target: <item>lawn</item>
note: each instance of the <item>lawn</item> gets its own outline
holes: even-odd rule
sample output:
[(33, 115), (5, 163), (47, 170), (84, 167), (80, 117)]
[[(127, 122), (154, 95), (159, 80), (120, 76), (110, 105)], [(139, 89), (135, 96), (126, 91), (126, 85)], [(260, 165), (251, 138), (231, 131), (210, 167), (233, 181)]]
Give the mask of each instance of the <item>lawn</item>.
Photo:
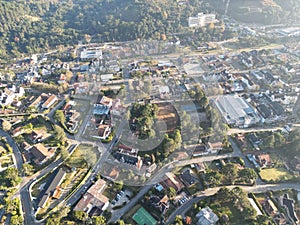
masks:
[(263, 180), (267, 181), (268, 182), (273, 181), (271, 182), (282, 181), (289, 180), (293, 178), (293, 177), (286, 169), (282, 168), (269, 168), (265, 169), (262, 169), (259, 174)]
[(80, 144), (68, 160), (67, 159), (66, 165), (72, 168), (72, 167), (79, 168), (83, 168), (87, 166), (87, 165), (91, 166), (95, 164), (99, 158), (100, 154), (97, 148), (99, 148), (91, 145), (84, 144)]

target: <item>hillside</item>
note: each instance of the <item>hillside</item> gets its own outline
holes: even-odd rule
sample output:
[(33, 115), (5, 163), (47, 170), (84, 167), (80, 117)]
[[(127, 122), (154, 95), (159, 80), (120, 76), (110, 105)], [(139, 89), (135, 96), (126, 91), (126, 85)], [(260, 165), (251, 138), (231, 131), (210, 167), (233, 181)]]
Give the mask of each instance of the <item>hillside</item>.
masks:
[[(195, 15), (199, 12), (213, 12), (217, 11), (221, 14), (224, 14), (227, 0), (188, 0), (186, 4), (179, 4), (178, 0), (62, 0), (20, 0), (16, 1), (10, 0), (0, 1), (0, 40), (2, 44), (0, 46), (0, 60), (10, 57), (19, 57), (24, 53), (28, 53), (39, 52), (45, 49), (53, 48), (58, 45), (75, 44), (80, 40), (83, 41), (103, 42), (110, 41), (123, 41), (141, 39), (161, 39), (166, 34), (168, 39), (171, 33), (186, 32), (188, 17)], [(242, 21), (249, 22), (293, 22), (299, 20), (299, 7), (300, 1), (296, 0), (231, 0), (228, 9), (228, 14)]]
[(242, 22), (266, 24), (283, 23), (296, 23), (300, 21), (300, 13), (299, 15), (300, 7), (300, 0), (230, 0), (228, 5), (228, 0), (209, 0), (208, 2), (211, 6), (213, 8), (221, 14), (226, 14)]
[(63, 44), (77, 43), (80, 40), (89, 39), (92, 35), (94, 41), (123, 41), (148, 38), (159, 39), (162, 34), (168, 34), (180, 31), (187, 26), (187, 18), (201, 10), (201, 2), (196, 0), (190, 0), (190, 4), (182, 6), (178, 4), (175, 0), (168, 1), (146, 0), (84, 0), (38, 1), (20, 1), (0, 1), (0, 41), (4, 44), (0, 46), (0, 59), (8, 55), (20, 56), (20, 52), (29, 53), (36, 52), (42, 49), (52, 47), (56, 45)]

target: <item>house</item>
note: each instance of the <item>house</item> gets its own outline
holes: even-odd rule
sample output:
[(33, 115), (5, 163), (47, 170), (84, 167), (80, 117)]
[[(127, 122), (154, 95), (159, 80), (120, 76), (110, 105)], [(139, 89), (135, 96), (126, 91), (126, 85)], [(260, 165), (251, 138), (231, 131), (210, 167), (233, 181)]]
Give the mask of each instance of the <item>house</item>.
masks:
[(194, 151), (193, 153), (193, 157), (196, 157), (201, 156), (207, 154), (208, 154), (208, 152), (206, 146), (207, 145), (201, 144), (196, 146)]
[(18, 127), (13, 130), (12, 131), (12, 136), (15, 137), (16, 137), (24, 133), (25, 133), (25, 131), (27, 130), (23, 129), (23, 127)]
[(110, 98), (102, 95), (99, 95), (97, 98), (96, 104), (100, 104), (106, 106), (111, 107), (113, 102), (113, 99)]
[(102, 74), (101, 73), (100, 78), (102, 82), (107, 82), (113, 79), (113, 74)]
[(32, 141), (34, 143), (45, 141), (47, 139), (52, 136), (52, 135), (46, 132), (46, 131), (39, 130), (35, 130), (33, 131), (28, 135), (28, 139)]
[(109, 205), (109, 199), (105, 196), (102, 194), (105, 189), (107, 185), (105, 181), (103, 179), (99, 179), (92, 185), (79, 201), (74, 208), (74, 211), (83, 211), (90, 215), (91, 216), (98, 216), (102, 214), (107, 208)]
[(61, 74), (59, 80), (56, 82), (61, 85), (62, 84), (66, 83), (66, 75), (65, 74)]
[(37, 108), (44, 102), (49, 98), (48, 94), (43, 93), (35, 99), (28, 107), (31, 108)]
[(254, 133), (250, 133), (248, 137), (249, 141), (251, 142), (254, 147), (255, 147), (260, 144), (261, 144), (262, 141), (261, 138), (260, 138)]
[(259, 167), (265, 168), (263, 167), (271, 166), (273, 163), (271, 158), (269, 154), (265, 153), (261, 153), (263, 154), (259, 154), (255, 156), (257, 163), (261, 166)]
[(19, 99), (21, 97), (25, 94), (24, 88), (22, 87), (17, 87), (14, 85), (9, 85), (2, 90), (0, 90), (0, 105), (2, 105), (6, 106), (12, 104), (15, 99)]
[(187, 170), (183, 172), (180, 176), (180, 178), (187, 187), (189, 187), (193, 185), (197, 182), (196, 178), (191, 174), (191, 170), (189, 169), (187, 169)]
[(42, 96), (38, 96), (28, 107), (29, 108), (38, 108), (42, 100)]
[(207, 145), (207, 151), (211, 153), (217, 153), (219, 151), (223, 149), (223, 145), (222, 142), (208, 142)]
[(89, 84), (86, 82), (81, 82), (79, 83), (74, 83), (74, 86), (73, 84), (75, 94), (87, 94), (89, 90)]
[(0, 90), (0, 105), (4, 105), (5, 106), (10, 105), (13, 101), (15, 96), (14, 95), (13, 91), (12, 91), (7, 88), (3, 89), (5, 90)]
[(161, 198), (157, 197), (159, 196), (154, 195), (150, 197), (151, 204), (161, 212), (163, 216), (166, 213), (170, 206), (169, 197), (166, 195)]
[(46, 162), (47, 160), (53, 156), (55, 152), (50, 148), (51, 149), (46, 148), (43, 144), (39, 143), (30, 148), (29, 150), (33, 157), (34, 162), (41, 165), (42, 164)]
[(119, 161), (123, 163), (125, 163), (131, 165), (137, 166), (137, 167), (139, 170), (142, 166), (143, 162), (140, 156), (135, 155), (131, 155), (127, 153), (120, 152), (116, 152), (115, 154), (114, 152), (114, 157)]
[(111, 132), (111, 125), (104, 124), (100, 124), (98, 127), (98, 131), (97, 131), (99, 138), (103, 140), (103, 139), (107, 139)]
[(206, 208), (201, 209), (199, 213), (196, 216), (198, 219), (197, 225), (215, 225), (219, 220), (218, 216), (208, 207), (204, 207)]
[(267, 199), (266, 202), (265, 200), (263, 204), (262, 204), (265, 211), (270, 215), (275, 215), (279, 213), (278, 209), (275, 205), (273, 201), (271, 199)]
[(166, 189), (170, 188), (171, 187), (175, 189), (177, 193), (181, 191), (184, 187), (184, 185), (179, 179), (176, 175), (170, 172), (169, 172), (165, 174), (164, 179), (162, 182), (160, 182), (162, 186)]
[(297, 224), (299, 220), (295, 211), (294, 202), (294, 200), (289, 198), (289, 196), (287, 193), (285, 194), (279, 198), (280, 203), (285, 209), (287, 213), (290, 220), (295, 224)]
[(182, 192), (174, 197), (173, 200), (175, 204), (179, 204), (181, 205), (186, 202), (189, 198), (188, 194), (186, 192), (182, 191)]
[(42, 108), (45, 109), (49, 109), (58, 99), (56, 95), (52, 95), (43, 103)]
[(108, 115), (110, 111), (110, 107), (105, 105), (97, 104), (94, 105), (93, 114), (99, 116), (104, 115)]
[(57, 192), (60, 190), (60, 185), (65, 177), (66, 173), (61, 167), (54, 175), (53, 173), (52, 179), (49, 180), (46, 184), (44, 188), (46, 188), (45, 192), (43, 192), (43, 195), (42, 195), (38, 204), (39, 209), (40, 208), (44, 208), (49, 198), (53, 197), (58, 198), (59, 196)]

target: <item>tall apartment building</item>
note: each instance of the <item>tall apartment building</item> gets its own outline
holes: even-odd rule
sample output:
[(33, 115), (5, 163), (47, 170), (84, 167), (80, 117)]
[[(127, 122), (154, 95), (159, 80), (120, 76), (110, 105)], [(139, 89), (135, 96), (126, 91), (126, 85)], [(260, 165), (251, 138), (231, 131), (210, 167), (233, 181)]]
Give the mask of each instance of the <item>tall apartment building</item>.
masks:
[(202, 27), (208, 25), (206, 24), (214, 23), (218, 22), (218, 21), (215, 14), (208, 14), (198, 13), (197, 17), (189, 17), (189, 22), (188, 20), (189, 27)]

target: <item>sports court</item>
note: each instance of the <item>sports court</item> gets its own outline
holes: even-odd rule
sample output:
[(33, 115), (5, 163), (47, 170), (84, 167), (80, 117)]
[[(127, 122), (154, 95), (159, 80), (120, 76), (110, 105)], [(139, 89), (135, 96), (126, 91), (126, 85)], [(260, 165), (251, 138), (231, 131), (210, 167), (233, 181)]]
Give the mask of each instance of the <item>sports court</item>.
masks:
[(135, 222), (139, 225), (154, 225), (158, 222), (142, 207), (132, 216), (134, 217), (132, 217)]

